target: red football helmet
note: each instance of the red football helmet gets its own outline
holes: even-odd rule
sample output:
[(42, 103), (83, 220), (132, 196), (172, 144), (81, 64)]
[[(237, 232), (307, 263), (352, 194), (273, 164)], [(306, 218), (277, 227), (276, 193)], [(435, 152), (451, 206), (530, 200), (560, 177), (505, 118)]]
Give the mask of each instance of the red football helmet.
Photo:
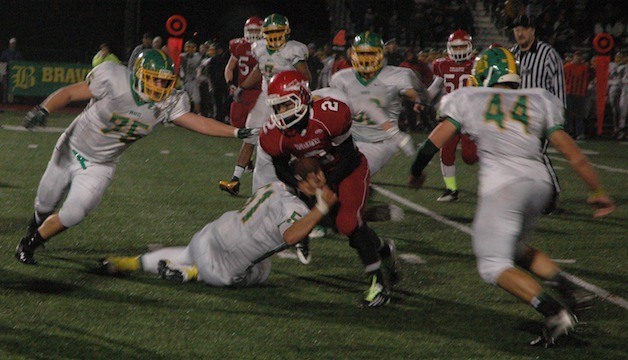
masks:
[(244, 27), (244, 37), (247, 42), (252, 43), (262, 38), (261, 32), (262, 24), (262, 19), (256, 16), (253, 16), (246, 20)]
[(267, 104), (272, 108), (271, 120), (277, 128), (283, 131), (295, 125), (308, 114), (309, 106), (311, 99), (311, 94), (309, 88), (309, 83), (301, 73), (293, 70), (281, 72), (273, 76), (268, 86)]
[(464, 61), (469, 59), (471, 54), (473, 50), (472, 41), (472, 37), (468, 33), (463, 30), (455, 30), (449, 37), (447, 43), (447, 52), (450, 58), (458, 62)]

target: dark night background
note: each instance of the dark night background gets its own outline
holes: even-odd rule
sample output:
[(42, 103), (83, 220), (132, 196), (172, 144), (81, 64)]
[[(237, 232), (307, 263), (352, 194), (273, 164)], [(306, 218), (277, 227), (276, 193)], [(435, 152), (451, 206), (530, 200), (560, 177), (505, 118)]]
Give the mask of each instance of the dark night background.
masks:
[[(141, 42), (141, 34), (147, 31), (167, 39), (168, 34), (165, 28), (166, 20), (173, 14), (181, 14), (188, 20), (188, 26), (183, 38), (187, 40), (193, 38), (201, 42), (215, 39), (227, 44), (230, 39), (242, 36), (243, 23), (248, 17), (256, 15), (262, 18), (274, 12), (288, 16), (292, 30), (291, 38), (306, 44), (313, 41), (320, 45), (331, 40), (332, 34), (325, 0), (301, 1), (260, 0), (256, 1), (173, 0), (0, 0), (0, 50), (6, 48), (11, 37), (17, 37), (19, 49), (26, 60), (89, 63), (103, 41), (109, 43), (112, 51), (123, 61), (127, 61), (128, 51)], [(125, 23), (125, 11), (133, 17)], [(134, 17), (139, 6), (140, 13), (139, 20)]]

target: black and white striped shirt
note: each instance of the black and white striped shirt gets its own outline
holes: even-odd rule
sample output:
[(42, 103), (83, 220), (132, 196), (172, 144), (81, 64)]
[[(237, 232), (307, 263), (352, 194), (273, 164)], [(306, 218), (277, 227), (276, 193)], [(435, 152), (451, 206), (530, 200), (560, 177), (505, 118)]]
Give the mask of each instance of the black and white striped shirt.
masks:
[[(550, 45), (536, 39), (528, 51), (522, 51), (517, 43), (514, 47), (510, 50), (519, 62), (519, 67), (521, 79), (521, 88), (543, 88), (558, 97), (563, 102), (563, 111), (566, 107), (565, 81), (564, 72), (564, 64), (558, 52)], [(561, 189), (558, 177), (546, 152), (549, 143), (546, 138), (543, 144), (543, 159), (554, 184), (555, 191), (552, 203), (543, 213), (550, 213), (555, 209), (557, 196)]]
[(556, 50), (550, 45), (536, 39), (528, 51), (521, 51), (519, 45), (515, 45), (511, 51), (519, 62), (521, 81), (521, 88), (532, 88), (539, 87), (547, 90), (559, 98), (563, 103), (563, 107), (566, 107), (564, 64), (562, 59)]

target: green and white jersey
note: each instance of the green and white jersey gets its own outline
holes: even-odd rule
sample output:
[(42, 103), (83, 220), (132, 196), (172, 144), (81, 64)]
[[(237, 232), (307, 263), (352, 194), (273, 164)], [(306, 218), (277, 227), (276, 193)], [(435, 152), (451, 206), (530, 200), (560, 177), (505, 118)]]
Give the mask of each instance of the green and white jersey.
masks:
[(278, 182), (274, 182), (259, 188), (242, 209), (225, 213), (217, 220), (207, 225), (210, 229), (200, 230), (208, 235), (215, 261), (220, 263), (213, 265), (215, 270), (222, 269), (226, 276), (230, 274), (241, 274), (257, 260), (284, 247), (283, 234), (289, 227), (303, 216), (309, 212), (308, 207), (299, 199), (287, 190), (285, 184)]
[(253, 55), (258, 62), (258, 66), (263, 76), (262, 87), (263, 93), (267, 93), (267, 89), (268, 83), (272, 77), (280, 72), (290, 70), (294, 70), (295, 66), (298, 62), (307, 60), (309, 53), (306, 45), (297, 41), (289, 40), (281, 50), (277, 51), (269, 51), (266, 46), (266, 41), (263, 39), (257, 41), (252, 44), (251, 49)]
[(146, 103), (140, 100), (131, 88), (130, 74), (126, 67), (112, 62), (105, 62), (92, 70), (87, 76), (90, 90), (94, 97), (81, 114), (77, 116), (65, 132), (69, 140), (70, 147), (81, 155), (88, 161), (99, 163), (117, 162), (120, 156), (131, 144), (152, 132), (158, 124), (171, 121), (190, 111), (189, 97), (186, 93), (176, 90), (166, 99), (158, 103)]
[(456, 126), (460, 132), (470, 135), (477, 145), (480, 164), (479, 175), (479, 195), (486, 194), (523, 178), (540, 179), (552, 183), (549, 172), (543, 162), (542, 143), (553, 131), (563, 128), (564, 112), (561, 100), (544, 89), (536, 88), (514, 90), (510, 89), (479, 87), (464, 87), (443, 97), (438, 110), (438, 118), (445, 118)]
[(362, 142), (375, 142), (382, 141), (390, 137), (390, 133), (381, 130), (381, 124), (389, 120), (396, 124), (402, 108), (402, 93), (407, 90), (415, 88), (419, 85), (415, 81), (416, 77), (412, 70), (393, 66), (384, 66), (371, 80), (367, 81), (360, 77), (354, 69), (344, 69), (337, 72), (331, 78), (330, 86), (339, 89), (346, 94), (352, 114), (352, 133), (355, 140)]

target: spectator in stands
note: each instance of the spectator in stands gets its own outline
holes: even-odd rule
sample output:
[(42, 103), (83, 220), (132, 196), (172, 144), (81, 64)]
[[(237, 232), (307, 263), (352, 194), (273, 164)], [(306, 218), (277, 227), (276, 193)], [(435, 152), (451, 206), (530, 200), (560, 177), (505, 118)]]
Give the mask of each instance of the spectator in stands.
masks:
[(106, 61), (111, 61), (118, 64), (120, 63), (120, 61), (116, 55), (111, 52), (110, 51), (109, 45), (106, 43), (102, 43), (99, 48), (99, 49), (98, 53), (94, 56), (92, 62), (92, 66), (95, 67)]
[(343, 69), (349, 68), (353, 67), (348, 59), (347, 49), (343, 47), (335, 46), (334, 49), (335, 55), (335, 59), (332, 68), (332, 75), (339, 71)]
[(323, 58), (322, 63), (323, 63), (323, 67), (320, 72), (319, 76), (318, 85), (319, 88), (329, 87), (329, 83), (332, 75), (332, 71), (334, 63), (336, 58), (334, 53), (332, 52), (332, 48), (328, 43), (323, 47), (322, 54)]
[(454, 27), (464, 30), (473, 37), (475, 34), (475, 28), (473, 14), (469, 5), (467, 2), (463, 2), (455, 13), (454, 16)]
[(14, 37), (9, 40), (9, 46), (7, 49), (3, 50), (2, 54), (0, 56), (0, 62), (8, 63), (8, 62), (16, 60), (23, 60), (23, 57), (20, 51), (17, 50), (17, 41), (15, 37)]
[(623, 60), (623, 54), (619, 52), (614, 56), (614, 61), (609, 64), (609, 73), (607, 87), (607, 102), (611, 111), (612, 122), (614, 127), (613, 132), (617, 133), (619, 129), (620, 107), (620, 100), (622, 88), (622, 79), (623, 75), (620, 70)]
[(153, 39), (152, 35), (148, 32), (143, 34), (142, 43), (134, 48), (128, 60), (127, 67), (129, 71), (133, 71), (135, 61), (140, 53), (145, 50), (152, 48), (152, 43)]
[(167, 47), (163, 42), (163, 38), (159, 36), (156, 36), (152, 41), (152, 48), (164, 51), (166, 53), (168, 53)]
[(564, 70), (565, 74), (565, 81), (567, 97), (566, 118), (566, 131), (579, 140), (585, 139), (585, 111), (587, 90), (591, 74), (591, 70), (586, 62), (585, 63), (579, 50), (575, 50), (571, 62), (567, 63)]

